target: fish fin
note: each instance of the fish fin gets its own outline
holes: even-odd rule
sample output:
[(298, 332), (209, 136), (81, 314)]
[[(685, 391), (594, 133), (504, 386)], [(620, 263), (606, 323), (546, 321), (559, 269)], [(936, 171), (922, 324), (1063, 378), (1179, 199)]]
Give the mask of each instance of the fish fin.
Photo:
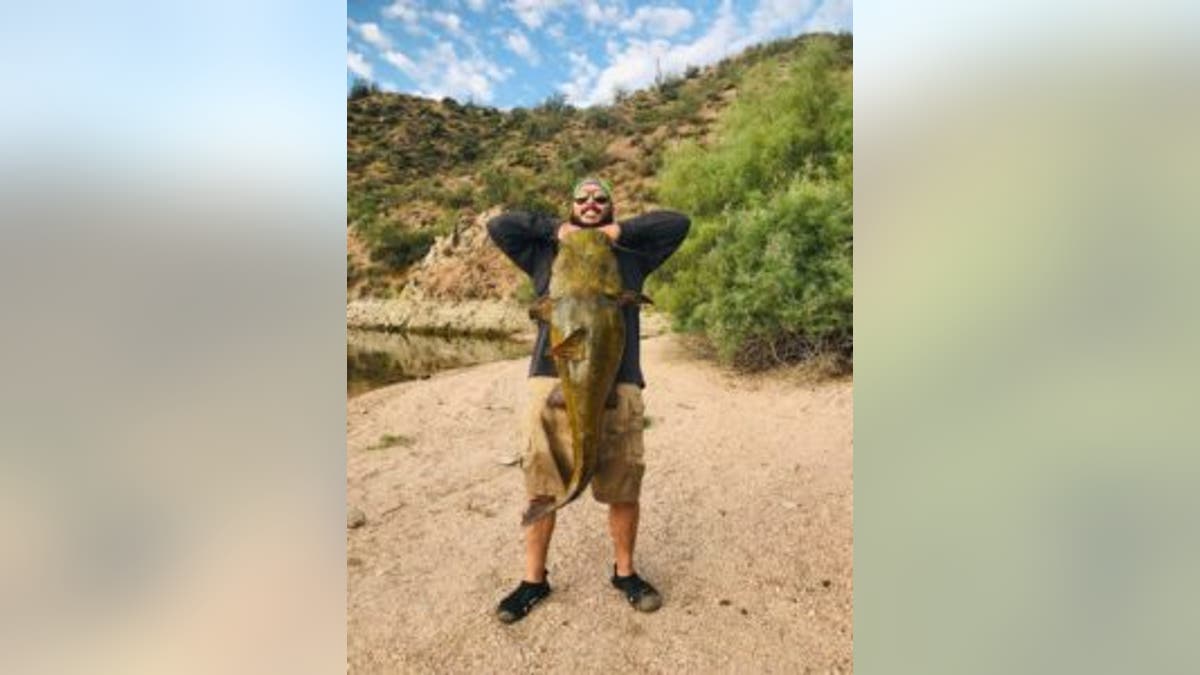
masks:
[(554, 358), (563, 358), (571, 360), (578, 360), (583, 358), (583, 338), (586, 331), (582, 328), (577, 328), (561, 341), (551, 347), (550, 352)]
[(625, 290), (619, 295), (618, 303), (623, 306), (635, 304), (654, 304), (652, 300), (647, 296), (639, 292), (630, 290)]
[(560, 382), (553, 388), (547, 398), (547, 404), (553, 408), (561, 408), (565, 409), (566, 405), (563, 390)]
[(542, 297), (533, 303), (529, 308), (528, 312), (530, 319), (538, 321), (548, 322), (550, 319), (553, 302), (549, 297)]

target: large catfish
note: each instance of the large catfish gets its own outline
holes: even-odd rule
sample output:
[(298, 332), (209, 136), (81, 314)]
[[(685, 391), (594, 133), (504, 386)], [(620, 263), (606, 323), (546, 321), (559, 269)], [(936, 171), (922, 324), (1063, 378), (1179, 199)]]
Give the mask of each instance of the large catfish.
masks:
[(549, 323), (550, 352), (560, 380), (559, 386), (569, 421), (572, 440), (572, 462), (569, 476), (564, 476), (565, 493), (555, 501), (534, 501), (523, 516), (521, 525), (528, 525), (573, 501), (585, 490), (595, 472), (601, 439), (606, 405), (613, 393), (616, 375), (623, 355), (626, 329), (622, 309), (625, 304), (649, 301), (638, 293), (624, 290), (609, 238), (599, 230), (582, 230), (569, 235), (559, 242), (559, 250), (552, 267), (549, 293), (531, 308), (530, 316)]

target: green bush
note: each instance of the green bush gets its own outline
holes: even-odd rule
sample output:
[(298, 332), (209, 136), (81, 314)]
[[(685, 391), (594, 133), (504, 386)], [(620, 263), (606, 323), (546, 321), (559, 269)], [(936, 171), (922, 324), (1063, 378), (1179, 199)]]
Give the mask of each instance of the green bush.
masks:
[(348, 100), (353, 101), (365, 98), (380, 91), (377, 85), (372, 81), (362, 78), (355, 78), (351, 85), (347, 95)]
[(603, 138), (573, 147), (568, 150), (569, 157), (564, 163), (565, 170), (574, 176), (581, 177), (594, 172), (608, 164), (608, 157), (606, 151), (606, 144)]
[(432, 232), (421, 230), (413, 231), (391, 227), (377, 229), (370, 241), (370, 256), (371, 260), (396, 270), (401, 270), (424, 257), (433, 244), (434, 236)]
[(585, 124), (590, 128), (597, 130), (607, 130), (616, 129), (621, 126), (621, 120), (608, 108), (600, 106), (594, 106), (585, 110), (583, 117)]
[(653, 280), (652, 293), (672, 314), (678, 329), (701, 332), (714, 344), (721, 359), (745, 368), (760, 368), (832, 352), (849, 359), (852, 352), (852, 104), (849, 74), (837, 66), (835, 42), (815, 39), (806, 43), (799, 59), (781, 74), (768, 48), (762, 62), (747, 77), (748, 84), (737, 101), (719, 120), (719, 137), (710, 149), (688, 142), (668, 151), (661, 176), (660, 201), (689, 213), (695, 222), (690, 237)]
[[(541, 188), (545, 183), (536, 181), (527, 172), (514, 170), (496, 166), (490, 166), (482, 172), (484, 208), (499, 206), (507, 210), (543, 211), (554, 212), (554, 204), (546, 199)], [(543, 176), (542, 180), (551, 180), (558, 172), (550, 172), (550, 178)], [(564, 193), (568, 188), (562, 188)]]
[(483, 197), (487, 206), (502, 205), (507, 205), (519, 199), (523, 181), (516, 172), (498, 167), (492, 166), (485, 169), (481, 175)]
[(470, 183), (462, 183), (453, 189), (446, 192), (444, 204), (450, 208), (459, 209), (474, 205), (475, 201), (475, 193), (474, 189)]

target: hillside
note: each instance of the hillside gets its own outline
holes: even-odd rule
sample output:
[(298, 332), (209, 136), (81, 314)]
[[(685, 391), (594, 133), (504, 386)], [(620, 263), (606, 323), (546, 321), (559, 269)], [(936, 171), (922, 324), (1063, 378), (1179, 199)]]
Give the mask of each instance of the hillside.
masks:
[[(348, 163), (347, 298), (391, 297), (415, 292), (440, 301), (515, 297), (523, 293), (518, 273), (488, 244), (481, 227), (487, 216), (503, 208), (538, 208), (564, 213), (566, 191), (583, 174), (598, 173), (614, 182), (619, 213), (630, 214), (661, 205), (659, 173), (666, 150), (689, 138), (704, 148), (711, 142), (719, 116), (764, 70), (761, 64), (775, 64), (782, 70), (797, 59), (806, 41), (822, 38), (809, 35), (757, 46), (712, 66), (689, 68), (682, 76), (662, 78), (651, 88), (619, 96), (614, 105), (577, 109), (554, 97), (533, 108), (503, 111), (444, 98), (441, 102), (356, 88), (348, 101)], [(852, 63), (852, 36), (834, 36), (839, 62), (848, 68)]]

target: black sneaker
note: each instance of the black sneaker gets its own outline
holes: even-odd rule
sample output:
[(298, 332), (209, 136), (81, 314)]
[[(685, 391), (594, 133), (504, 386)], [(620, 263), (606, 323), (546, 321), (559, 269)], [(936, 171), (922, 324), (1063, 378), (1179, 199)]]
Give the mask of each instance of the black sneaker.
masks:
[(500, 602), (497, 611), (497, 617), (502, 623), (511, 624), (525, 617), (533, 607), (551, 593), (551, 587), (545, 579), (541, 583), (536, 583), (521, 581), (520, 585)]
[(629, 576), (617, 576), (614, 564), (614, 573), (611, 579), (613, 586), (625, 593), (626, 598), (635, 609), (642, 612), (654, 612), (662, 606), (662, 596), (653, 586), (641, 578), (635, 573)]

